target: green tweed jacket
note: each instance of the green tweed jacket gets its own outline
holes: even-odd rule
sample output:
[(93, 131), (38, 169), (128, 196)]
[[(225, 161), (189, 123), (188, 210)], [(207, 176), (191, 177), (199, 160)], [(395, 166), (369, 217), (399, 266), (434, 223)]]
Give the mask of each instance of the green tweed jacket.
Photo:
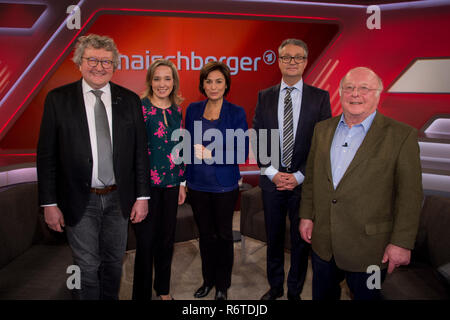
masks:
[(333, 186), (330, 158), (330, 148), (340, 116), (335, 117), (318, 123), (315, 128), (311, 150), (307, 161), (306, 174), (303, 186), (300, 213), (301, 218), (313, 220), (312, 249), (321, 259), (329, 261), (333, 256), (339, 269), (354, 272), (366, 272), (368, 265), (379, 265), (383, 270), (387, 265), (381, 263), (385, 248), (389, 243), (408, 249), (413, 249), (417, 232), (423, 195), (422, 189), (421, 168), (417, 138), (417, 130), (383, 115), (378, 111), (365, 138), (336, 189)]

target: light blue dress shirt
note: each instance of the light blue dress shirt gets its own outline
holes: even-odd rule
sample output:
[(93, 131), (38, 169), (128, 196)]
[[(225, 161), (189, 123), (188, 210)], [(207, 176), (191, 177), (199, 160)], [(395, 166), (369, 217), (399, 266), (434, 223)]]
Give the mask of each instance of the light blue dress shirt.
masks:
[[(302, 95), (303, 87), (303, 81), (302, 79), (292, 86), (294, 88), (291, 92), (291, 96), (293, 111), (293, 135), (295, 140), (300, 114), (301, 108)], [(290, 87), (282, 79), (280, 89), (278, 104), (278, 124), (280, 136), (280, 146), (281, 154), (283, 151), (283, 130), (284, 108), (284, 101), (286, 93), (286, 88)], [(273, 178), (279, 171), (272, 166), (264, 169), (264, 174), (267, 175), (270, 180), (273, 180)], [(298, 183), (301, 184), (304, 180), (304, 175), (299, 171), (293, 173)], [(286, 166), (282, 161), (281, 165)]]
[(336, 189), (339, 183), (353, 159), (356, 153), (370, 128), (377, 111), (375, 111), (362, 122), (357, 125), (353, 125), (351, 128), (346, 124), (343, 113), (335, 131), (333, 140), (331, 145), (330, 156), (332, 174), (334, 189)]

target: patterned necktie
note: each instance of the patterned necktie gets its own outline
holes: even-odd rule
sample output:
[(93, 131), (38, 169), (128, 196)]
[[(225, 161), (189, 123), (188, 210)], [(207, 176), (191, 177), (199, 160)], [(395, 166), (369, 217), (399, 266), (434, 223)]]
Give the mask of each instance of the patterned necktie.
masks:
[(97, 144), (98, 164), (98, 178), (106, 187), (112, 184), (114, 176), (113, 167), (112, 152), (111, 139), (108, 121), (105, 106), (101, 99), (101, 96), (104, 92), (100, 90), (91, 90), (96, 97), (96, 101), (94, 107), (95, 120), (96, 130)]
[(286, 92), (284, 100), (284, 106), (283, 129), (283, 144), (282, 161), (286, 168), (290, 168), (291, 164), (292, 157), (294, 144), (293, 125), (293, 109), (292, 105), (291, 92), (295, 88), (291, 87), (286, 88)]

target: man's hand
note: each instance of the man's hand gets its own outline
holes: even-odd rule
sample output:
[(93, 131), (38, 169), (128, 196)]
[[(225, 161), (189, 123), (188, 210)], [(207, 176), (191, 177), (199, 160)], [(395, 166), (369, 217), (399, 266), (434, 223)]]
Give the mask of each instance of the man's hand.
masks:
[(283, 178), (285, 181), (285, 188), (288, 190), (293, 190), (298, 184), (298, 183), (294, 175), (295, 174), (289, 173), (283, 173)]
[(392, 244), (388, 244), (386, 248), (383, 256), (382, 263), (385, 263), (389, 261), (388, 268), (388, 274), (392, 273), (395, 268), (400, 266), (402, 265), (406, 265), (410, 264), (411, 250), (400, 247)]
[(298, 184), (298, 183), (295, 177), (292, 173), (288, 173), (278, 172), (274, 177), (272, 181), (276, 186), (278, 191), (289, 190), (293, 190)]
[(61, 211), (58, 207), (59, 206), (46, 206), (48, 207), (44, 207), (44, 215), (45, 221), (49, 227), (51, 229), (58, 232), (63, 232), (63, 228), (65, 227), (65, 224), (62, 212)]
[(182, 205), (184, 202), (186, 198), (186, 189), (185, 187), (180, 185), (179, 190), (178, 201), (178, 205)]
[(280, 188), (282, 188), (284, 185), (284, 180), (282, 178), (282, 174), (283, 173), (279, 172), (277, 173), (276, 173), (272, 180), (272, 182), (276, 185), (277, 189)]
[(303, 240), (310, 244), (311, 244), (312, 235), (314, 224), (314, 223), (312, 220), (308, 219), (300, 219), (299, 230), (301, 236)]
[(130, 219), (132, 223), (138, 223), (145, 219), (147, 215), (148, 211), (148, 200), (136, 200), (135, 204), (134, 204), (130, 215)]
[(195, 157), (197, 157), (199, 159), (211, 159), (212, 157), (212, 152), (201, 144), (196, 144), (194, 145), (194, 149)]

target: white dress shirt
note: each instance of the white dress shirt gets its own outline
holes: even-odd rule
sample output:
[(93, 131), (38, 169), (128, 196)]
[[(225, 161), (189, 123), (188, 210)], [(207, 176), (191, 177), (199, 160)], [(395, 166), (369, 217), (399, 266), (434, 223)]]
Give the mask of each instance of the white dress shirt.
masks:
[[(96, 97), (92, 91), (94, 89), (82, 78), (82, 90), (88, 125), (92, 156), (93, 161), (91, 187), (94, 188), (103, 188), (105, 187), (102, 182), (98, 178), (98, 160), (97, 143), (94, 108), (96, 100)], [(112, 120), (112, 102), (110, 85), (109, 83), (99, 90), (103, 91), (101, 99), (105, 106), (110, 131), (111, 141), (111, 145), (113, 149)], [(137, 200), (143, 200), (150, 199), (150, 197), (138, 197)], [(54, 204), (42, 205), (42, 207), (51, 206), (55, 206), (58, 204)], [(113, 178), (112, 185), (116, 184), (115, 178)]]
[[(98, 160), (97, 143), (94, 108), (96, 100), (96, 97), (92, 91), (93, 89), (83, 78), (82, 83), (82, 89), (86, 113), (89, 131), (93, 163), (93, 167), (91, 185), (92, 188), (101, 188), (105, 187), (102, 182), (98, 178)], [(105, 106), (109, 127), (111, 139), (111, 144), (113, 147), (112, 126), (112, 105), (110, 85), (109, 82), (107, 85), (99, 89), (104, 93), (101, 95), (101, 99)], [(115, 178), (113, 178), (112, 185), (116, 184), (115, 183)]]
[[(91, 146), (92, 155), (93, 159), (93, 166), (91, 186), (93, 188), (103, 188), (104, 186), (102, 182), (98, 178), (98, 160), (97, 143), (94, 108), (96, 100), (96, 97), (92, 91), (93, 90), (83, 78), (82, 83), (82, 88), (86, 112), (88, 123)], [(104, 103), (107, 115), (110, 132), (112, 149), (113, 151), (112, 117), (112, 104), (111, 91), (109, 81), (108, 84), (98, 90), (104, 91), (101, 97), (102, 102)], [(150, 199), (150, 197), (138, 197), (137, 200), (146, 200)], [(115, 178), (113, 178), (112, 185), (116, 184)]]
[[(287, 85), (283, 80), (281, 81), (279, 97), (278, 104), (278, 111), (277, 115), (278, 119), (278, 124), (280, 136), (280, 149), (283, 153), (283, 131), (284, 109), (284, 101), (286, 93), (286, 88), (291, 87), (295, 88), (291, 92), (291, 96), (293, 111), (293, 137), (295, 142), (296, 135), (300, 114), (303, 89), (303, 81), (301, 78), (297, 83), (292, 86)], [(279, 171), (279, 170), (272, 166), (261, 169), (261, 174), (264, 174), (272, 181), (274, 177)], [(298, 171), (293, 173), (294, 176), (299, 184), (303, 183), (304, 179), (304, 175), (300, 172), (302, 171)], [(280, 163), (284, 166), (286, 164)]]

